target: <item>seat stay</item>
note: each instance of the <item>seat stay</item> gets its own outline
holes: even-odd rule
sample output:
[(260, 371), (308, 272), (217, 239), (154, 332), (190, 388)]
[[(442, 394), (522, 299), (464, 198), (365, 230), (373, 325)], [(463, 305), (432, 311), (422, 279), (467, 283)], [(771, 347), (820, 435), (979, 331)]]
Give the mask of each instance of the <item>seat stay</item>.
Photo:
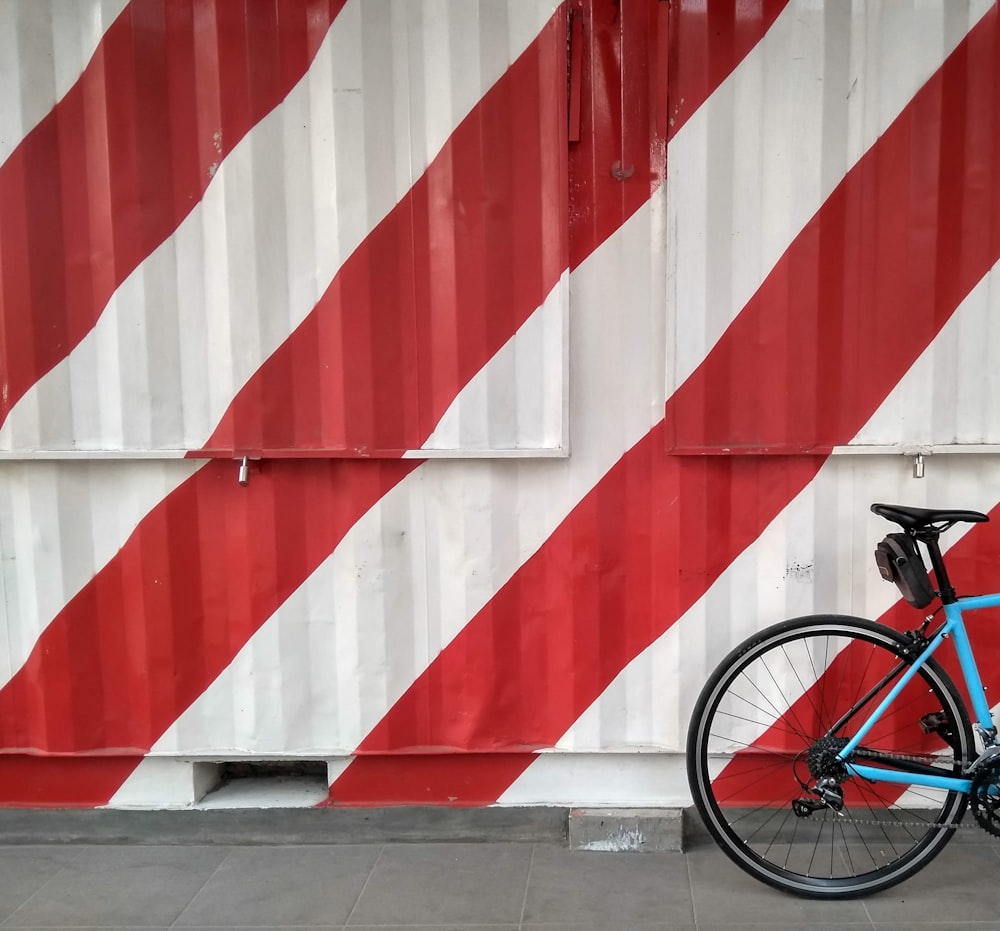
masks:
[(907, 662), (901, 661), (885, 676), (877, 683), (828, 729), (826, 736), (834, 736), (851, 720), (855, 717), (887, 686), (907, 668)]
[(961, 625), (961, 612), (956, 615), (948, 614), (945, 622), (925, 648), (893, 686), (837, 755), (842, 762), (847, 762), (857, 747), (862, 744), (866, 736), (904, 689), (941, 645), (944, 640), (952, 631), (956, 624)]

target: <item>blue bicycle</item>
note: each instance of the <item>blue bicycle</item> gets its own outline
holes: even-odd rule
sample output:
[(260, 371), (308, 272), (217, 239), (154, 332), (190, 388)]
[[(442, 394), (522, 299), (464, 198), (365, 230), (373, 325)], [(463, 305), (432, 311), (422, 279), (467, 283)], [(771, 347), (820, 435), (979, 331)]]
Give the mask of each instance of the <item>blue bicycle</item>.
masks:
[[(988, 521), (985, 513), (874, 504), (871, 511), (901, 526), (878, 544), (875, 555), (882, 576), (897, 585), (908, 603), (923, 610), (937, 598), (941, 604), (914, 629), (903, 633), (865, 619), (831, 615), (796, 618), (762, 630), (733, 650), (710, 677), (697, 702), (687, 739), (688, 780), (697, 809), (713, 838), (731, 859), (756, 878), (785, 891), (813, 898), (850, 898), (882, 890), (913, 876), (946, 846), (969, 806), (979, 826), (1000, 837), (1000, 744), (962, 616), (967, 612), (1000, 605), (1000, 594), (960, 598), (950, 584), (938, 540), (955, 523)], [(953, 643), (973, 712), (972, 718), (960, 691), (934, 656), (948, 638)], [(933, 587), (919, 548), (925, 546), (938, 588)]]

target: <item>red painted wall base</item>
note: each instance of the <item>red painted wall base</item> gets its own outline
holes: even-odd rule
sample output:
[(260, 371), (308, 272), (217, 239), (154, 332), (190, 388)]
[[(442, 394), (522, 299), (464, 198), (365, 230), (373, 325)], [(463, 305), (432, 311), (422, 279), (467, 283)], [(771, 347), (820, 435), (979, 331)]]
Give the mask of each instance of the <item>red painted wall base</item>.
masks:
[(0, 806), (32, 808), (89, 808), (109, 804), (109, 786), (120, 786), (142, 760), (141, 756), (109, 756), (87, 757), (22, 755), (0, 755)]

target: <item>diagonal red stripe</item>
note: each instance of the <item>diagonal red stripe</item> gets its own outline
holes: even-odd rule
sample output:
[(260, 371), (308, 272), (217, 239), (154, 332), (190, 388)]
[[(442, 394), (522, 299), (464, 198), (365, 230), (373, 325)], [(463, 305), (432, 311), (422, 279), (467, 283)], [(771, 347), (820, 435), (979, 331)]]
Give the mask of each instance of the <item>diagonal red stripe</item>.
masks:
[(212, 452), (335, 450), (390, 454), (421, 447), (458, 392), (546, 298), (567, 265), (562, 219), (565, 215), (565, 41), (557, 40), (566, 23), (559, 11), (460, 124), (417, 182), (344, 264), (315, 308), (293, 334), (271, 355), (238, 394), (199, 456)]
[(0, 797), (5, 807), (46, 808), (94, 807), (106, 804), (108, 800), (107, 789), (108, 784), (124, 782), (140, 762), (134, 755), (125, 757), (113, 756), (87, 757), (61, 756), (55, 766), (51, 758), (39, 756), (4, 754), (0, 756)]
[[(535, 758), (531, 751), (518, 752), (505, 752), (445, 754), (424, 753), (408, 755), (395, 754), (390, 758), (383, 758), (385, 765), (368, 768), (364, 803), (368, 805), (398, 804), (400, 774), (396, 767), (400, 767), (409, 787), (408, 804), (444, 805), (450, 807), (472, 807), (493, 804), (495, 796), (480, 794), (484, 789), (489, 790), (500, 772), (512, 783)], [(328, 799), (316, 807), (333, 807), (335, 803)]]
[(201, 198), (218, 165), (256, 123), (272, 110), (303, 76), (345, 0), (277, 0), (267, 3), (216, 3), (205, 0), (133, 0), (109, 28), (80, 78), (58, 104), (21, 142), (0, 169), (0, 422), (32, 384), (66, 357), (94, 325), (114, 291), (143, 260), (171, 234)]
[[(805, 417), (819, 435), (803, 434), (809, 445), (848, 443), (933, 338), (967, 293), (1000, 256), (1000, 186), (989, 180), (1000, 175), (1000, 38), (995, 8), (969, 35), (850, 173), (798, 237), (705, 361), (668, 402), (665, 421), (625, 455), (528, 562), (427, 669), (358, 748), (359, 757), (332, 786), (331, 798), (343, 803), (368, 803), (368, 775), (381, 766), (377, 754), (410, 747), (483, 750), (552, 746), (632, 658), (671, 626), (816, 473), (824, 457), (664, 457), (664, 432), (680, 428), (709, 434), (705, 411), (722, 421), (724, 439), (774, 436), (789, 446), (801, 440), (797, 417)], [(803, 360), (817, 360), (819, 370), (803, 404), (786, 387), (809, 377)], [(498, 798), (510, 783), (506, 770), (475, 789), (478, 797)], [(397, 802), (408, 798), (407, 769), (398, 766)], [(756, 390), (738, 392), (737, 379)], [(382, 802), (392, 800), (382, 779)], [(841, 365), (857, 382), (839, 375)]]

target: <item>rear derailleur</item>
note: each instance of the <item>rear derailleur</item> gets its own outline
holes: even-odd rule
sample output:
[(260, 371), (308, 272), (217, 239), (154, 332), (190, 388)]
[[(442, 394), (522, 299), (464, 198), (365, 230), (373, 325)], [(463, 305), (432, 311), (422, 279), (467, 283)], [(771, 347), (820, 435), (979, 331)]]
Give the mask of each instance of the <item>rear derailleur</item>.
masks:
[(801, 818), (808, 817), (817, 811), (825, 809), (831, 809), (841, 815), (844, 805), (844, 796), (843, 789), (830, 778), (820, 779), (815, 787), (808, 790), (818, 798), (799, 798), (792, 801), (792, 809), (795, 815)]
[[(805, 758), (809, 771), (815, 782), (808, 790), (814, 798), (804, 797), (792, 801), (792, 811), (800, 818), (809, 817), (815, 812), (825, 809), (831, 809), (840, 815), (844, 809), (844, 794), (841, 784), (848, 776), (847, 768), (837, 755), (848, 742), (845, 738), (831, 736), (819, 739), (810, 748)], [(807, 788), (803, 782), (803, 788)]]

